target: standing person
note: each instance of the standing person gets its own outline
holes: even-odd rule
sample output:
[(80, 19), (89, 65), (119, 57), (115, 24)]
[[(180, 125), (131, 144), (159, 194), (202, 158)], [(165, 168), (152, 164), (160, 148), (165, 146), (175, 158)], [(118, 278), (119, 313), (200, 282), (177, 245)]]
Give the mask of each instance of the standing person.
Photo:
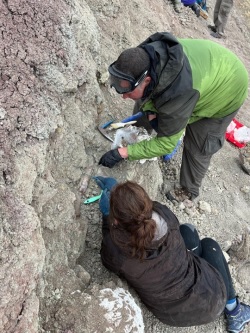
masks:
[(225, 28), (229, 15), (230, 12), (233, 6), (233, 0), (217, 0), (215, 5), (214, 12), (214, 26), (209, 25), (208, 27), (212, 30), (212, 31), (211, 35), (216, 38), (223, 38), (224, 36), (224, 32)]
[[(238, 301), (236, 297), (227, 263), (218, 243), (210, 238), (199, 239), (197, 230), (190, 224), (180, 225), (176, 216), (166, 206), (151, 200), (143, 188), (137, 184), (129, 181), (116, 185), (113, 178), (95, 177), (97, 182), (104, 191), (100, 201), (100, 209), (103, 214), (101, 257), (104, 266), (125, 279), (135, 289), (142, 301), (147, 307), (160, 321), (171, 326), (183, 327), (201, 325), (214, 321), (224, 312), (226, 318), (228, 332), (239, 333), (250, 320), (250, 307)], [(111, 189), (110, 204), (109, 199)]]
[(150, 140), (146, 140), (124, 147), (109, 151), (101, 157), (99, 164), (111, 168), (125, 158), (131, 161), (136, 160), (171, 154), (185, 131), (184, 144), (180, 174), (180, 183), (181, 187), (176, 195), (183, 192), (188, 198), (195, 199), (199, 194), (199, 188), (209, 166), (212, 155), (218, 151), (224, 143), (226, 130), (231, 121), (235, 116), (246, 98), (248, 87), (248, 74), (242, 62), (229, 50), (209, 40), (177, 39), (168, 32), (153, 34), (137, 47), (128, 49), (122, 52), (116, 61), (109, 66), (110, 83), (124, 99), (129, 98), (135, 101), (134, 113), (140, 110), (144, 112), (144, 122), (146, 128), (154, 128), (158, 135)]

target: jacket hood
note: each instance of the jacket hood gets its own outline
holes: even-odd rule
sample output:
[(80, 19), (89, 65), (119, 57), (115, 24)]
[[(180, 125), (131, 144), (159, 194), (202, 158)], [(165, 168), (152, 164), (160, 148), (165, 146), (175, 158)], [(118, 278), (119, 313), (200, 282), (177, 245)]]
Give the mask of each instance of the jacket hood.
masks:
[(148, 54), (150, 58), (151, 67), (150, 68), (150, 75), (153, 81), (146, 92), (147, 98), (152, 91), (154, 96), (159, 94), (166, 90), (176, 78), (180, 72), (183, 66), (184, 62), (184, 54), (182, 46), (178, 41), (172, 34), (165, 32), (157, 32), (149, 37), (143, 42), (138, 46), (143, 48)]

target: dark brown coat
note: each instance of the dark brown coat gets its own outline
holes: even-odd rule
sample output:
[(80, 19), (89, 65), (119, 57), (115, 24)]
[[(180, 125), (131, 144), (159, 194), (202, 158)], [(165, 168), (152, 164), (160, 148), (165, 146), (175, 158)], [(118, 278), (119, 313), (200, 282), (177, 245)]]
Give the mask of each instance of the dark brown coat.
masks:
[(220, 273), (203, 259), (186, 250), (184, 242), (179, 230), (179, 223), (176, 217), (167, 207), (160, 204), (155, 201), (153, 209), (165, 219), (168, 226), (168, 230), (165, 236), (161, 238), (158, 242), (153, 243), (151, 247), (147, 252), (147, 258), (142, 261), (125, 255), (125, 251), (115, 244), (110, 234), (122, 232), (118, 229), (113, 229), (109, 230), (108, 222), (104, 219), (103, 226), (103, 239), (101, 252), (102, 262), (106, 267), (127, 280), (130, 285), (134, 288), (144, 303), (155, 316), (164, 323), (169, 325), (182, 327), (199, 325), (208, 323), (218, 318), (224, 309), (226, 302), (226, 289)]

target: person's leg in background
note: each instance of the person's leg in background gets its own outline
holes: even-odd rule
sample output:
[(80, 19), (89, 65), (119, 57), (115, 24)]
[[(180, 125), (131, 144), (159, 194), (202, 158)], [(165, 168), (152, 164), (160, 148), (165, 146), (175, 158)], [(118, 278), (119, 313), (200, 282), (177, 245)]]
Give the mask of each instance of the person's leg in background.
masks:
[(180, 186), (192, 194), (192, 200), (199, 195), (199, 189), (210, 164), (211, 157), (222, 147), (225, 140), (225, 133), (228, 126), (239, 110), (238, 110), (223, 118), (218, 119), (212, 118), (204, 118), (191, 124), (187, 125), (184, 140), (184, 144), (180, 174)]
[(221, 4), (223, 0), (217, 0), (215, 4), (213, 15), (214, 27), (214, 29), (212, 29), (215, 33), (217, 30), (218, 24), (218, 20), (220, 9)]
[(212, 36), (216, 38), (222, 38), (224, 35), (226, 25), (228, 20), (229, 14), (233, 6), (233, 0), (217, 0), (214, 10), (214, 21), (216, 32), (211, 33)]
[(217, 33), (218, 18), (220, 7), (222, 0), (217, 0), (215, 4), (214, 10), (213, 13), (213, 19), (214, 25), (210, 25), (209, 23), (208, 28), (210, 28), (211, 29), (213, 33)]

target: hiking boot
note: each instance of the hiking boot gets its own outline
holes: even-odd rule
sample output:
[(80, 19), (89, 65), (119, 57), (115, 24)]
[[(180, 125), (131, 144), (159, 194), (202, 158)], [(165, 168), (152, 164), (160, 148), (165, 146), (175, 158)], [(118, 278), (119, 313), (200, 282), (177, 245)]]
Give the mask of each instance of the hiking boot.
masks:
[(212, 30), (212, 32), (216, 33), (217, 31), (215, 26), (213, 25), (208, 25), (208, 28)]
[(221, 39), (222, 38), (226, 38), (226, 37), (218, 32), (212, 32), (210, 35), (215, 38)]
[(226, 308), (224, 311), (226, 318), (227, 324), (227, 328), (228, 332), (235, 333), (240, 333), (244, 329), (245, 325), (246, 324), (250, 322), (250, 306), (247, 305), (243, 303), (239, 303), (238, 301), (237, 307), (232, 311), (228, 311)]
[(186, 189), (182, 187), (178, 187), (178, 188), (173, 189), (167, 192), (166, 195), (167, 199), (171, 201), (184, 202), (185, 200), (189, 200), (190, 201), (194, 200), (197, 196), (191, 193)]

